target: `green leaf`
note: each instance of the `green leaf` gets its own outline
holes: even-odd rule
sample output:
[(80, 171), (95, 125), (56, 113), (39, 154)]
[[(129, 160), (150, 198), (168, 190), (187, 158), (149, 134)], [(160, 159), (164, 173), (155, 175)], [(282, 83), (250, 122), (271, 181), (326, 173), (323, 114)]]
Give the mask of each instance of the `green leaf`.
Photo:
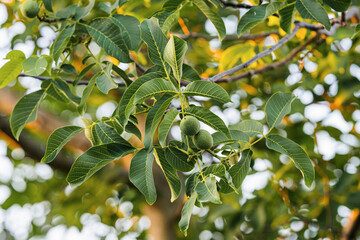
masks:
[(46, 10), (52, 12), (53, 12), (52, 7), (52, 0), (42, 0), (44, 4)]
[(237, 32), (238, 36), (239, 36), (246, 32), (279, 10), (286, 6), (287, 2), (274, 2), (267, 4), (263, 4), (259, 6), (253, 7), (247, 12), (243, 15), (239, 22), (237, 29)]
[(191, 82), (199, 80), (201, 80), (201, 78), (196, 70), (192, 67), (186, 64), (183, 64), (183, 77), (182, 75), (183, 80), (186, 80)]
[(27, 123), (34, 121), (37, 117), (37, 111), (41, 101), (46, 93), (47, 89), (43, 90), (39, 90), (37, 91), (24, 96), (18, 101), (13, 110), (10, 119), (10, 124), (12, 132), (15, 138), (18, 140), (21, 132)]
[(84, 130), (85, 135), (90, 141), (93, 146), (99, 145), (101, 142), (100, 138), (99, 137), (96, 132), (96, 128), (95, 127), (96, 123), (91, 120), (84, 118), (82, 118), (82, 121), (85, 127), (85, 132)]
[(182, 75), (183, 62), (186, 52), (188, 48), (186, 41), (180, 38), (173, 35), (171, 35), (171, 37), (167, 44), (165, 48), (164, 54), (164, 58), (166, 62), (170, 65), (173, 71), (173, 73), (175, 77), (178, 81), (181, 81)]
[(157, 78), (149, 81), (141, 85), (137, 91), (135, 97), (134, 102), (136, 103), (140, 103), (144, 101), (146, 99), (155, 96), (155, 95), (164, 94), (174, 95), (178, 93), (177, 89), (175, 88), (173, 84), (166, 80), (159, 78)]
[(267, 103), (265, 107), (266, 118), (269, 125), (269, 132), (280, 123), (285, 116), (286, 115), (291, 111), (291, 103), (297, 98), (291, 93), (286, 93), (278, 92), (273, 95), (270, 98)]
[(202, 96), (211, 98), (223, 103), (226, 103), (231, 101), (230, 97), (228, 94), (222, 87), (215, 83), (208, 81), (194, 81), (189, 84), (189, 85), (181, 92), (187, 96)]
[(186, 1), (184, 0), (169, 0), (165, 1), (165, 2), (162, 8), (162, 9), (168, 12), (172, 12), (176, 11), (179, 7), (180, 6)]
[(241, 185), (248, 173), (250, 169), (250, 165), (253, 152), (251, 150), (247, 149), (248, 150), (244, 150), (241, 154), (241, 157), (239, 161), (239, 162), (232, 166), (229, 170), (229, 172), (232, 178), (233, 183), (236, 188), (240, 188)]
[(63, 19), (67, 19), (75, 15), (76, 11), (79, 7), (78, 5), (71, 5), (69, 6), (64, 9), (57, 11), (55, 15), (57, 17), (55, 18)]
[(25, 74), (31, 76), (37, 76), (36, 65), (39, 58), (38, 56), (32, 56), (30, 57), (24, 61), (22, 65), (23, 65), (24, 73)]
[(108, 93), (111, 89), (115, 89), (119, 87), (118, 86), (114, 81), (112, 78), (110, 73), (112, 68), (113, 63), (108, 63), (105, 70), (104, 69), (104, 73), (99, 76), (96, 80), (96, 84), (99, 90), (105, 94), (109, 94)]
[(209, 201), (216, 204), (221, 204), (220, 196), (217, 190), (217, 186), (215, 177), (207, 177), (205, 180), (205, 181), (198, 182), (198, 183), (195, 188), (195, 190), (198, 195), (198, 200), (201, 202), (207, 202)]
[(293, 160), (296, 166), (301, 172), (304, 178), (306, 186), (310, 187), (315, 178), (315, 173), (314, 168), (310, 159), (304, 150), (296, 143), (288, 139), (278, 135), (270, 135), (266, 137), (266, 143), (269, 148), (276, 151), (286, 155)]
[(162, 170), (169, 185), (171, 193), (171, 202), (175, 201), (178, 197), (180, 195), (181, 189), (181, 182), (178, 176), (176, 169), (173, 168), (167, 161), (165, 155), (165, 150), (158, 147), (156, 147), (155, 150), (156, 155), (155, 156), (157, 163), (160, 167)]
[(136, 92), (140, 87), (142, 85), (146, 82), (150, 81), (150, 80), (162, 77), (164, 75), (157, 73), (148, 73), (138, 78), (133, 82), (131, 83), (124, 93), (122, 97), (118, 106), (117, 112), (119, 116), (120, 120), (121, 123), (125, 125), (132, 112), (134, 111), (135, 107), (134, 101)]
[(88, 84), (85, 88), (82, 95), (81, 100), (78, 107), (77, 108), (78, 112), (82, 115), (84, 114), (85, 110), (85, 108), (86, 102), (92, 91), (95, 85), (96, 81), (100, 74), (100, 72), (98, 72), (91, 78)]
[(104, 144), (109, 143), (119, 143), (125, 146), (131, 147), (131, 144), (127, 142), (124, 138), (122, 138), (118, 131), (117, 131), (112, 127), (109, 126), (103, 122), (100, 122), (95, 125), (96, 132), (99, 137)]
[(88, 15), (89, 13), (93, 8), (95, 4), (95, 0), (89, 0), (89, 4), (85, 7), (79, 7), (76, 9), (75, 16), (75, 20), (77, 20), (77, 21)]
[(159, 142), (162, 147), (165, 147), (168, 134), (171, 128), (171, 127), (175, 121), (177, 116), (178, 116), (179, 112), (176, 108), (173, 109), (167, 113), (166, 114), (163, 120), (159, 126)]
[(336, 11), (341, 12), (345, 12), (349, 7), (351, 3), (351, 0), (324, 0), (325, 5), (326, 4)]
[(140, 25), (141, 33), (141, 37), (147, 45), (148, 47), (148, 51), (150, 60), (155, 64), (163, 67), (164, 71), (168, 74), (167, 72), (168, 66), (164, 59), (164, 51), (168, 40), (164, 34), (163, 33), (159, 25), (158, 19), (154, 18), (150, 18), (152, 19), (147, 19), (143, 21)]
[(140, 131), (136, 126), (135, 124), (130, 121), (129, 121), (126, 126), (125, 129), (126, 132), (133, 134), (137, 137), (140, 139), (138, 140), (142, 140), (142, 136)]
[(285, 32), (290, 33), (291, 33), (292, 30), (291, 27), (294, 22), (296, 10), (295, 12), (295, 2), (292, 3), (280, 10), (279, 9), (280, 21), (280, 26)]
[(200, 173), (198, 172), (196, 172), (192, 174), (186, 179), (185, 186), (185, 192), (186, 196), (190, 197), (194, 192), (196, 187), (197, 183), (199, 180)]
[(220, 132), (216, 132), (212, 134), (214, 143), (214, 145), (216, 145), (224, 143), (234, 142), (234, 140), (237, 141), (244, 143), (249, 142), (249, 136), (245, 133), (238, 130), (230, 130), (230, 132), (231, 138), (228, 138), (224, 133)]
[(71, 37), (73, 34), (75, 30), (75, 24), (71, 24), (71, 25), (65, 28), (61, 31), (59, 35), (56, 39), (51, 47), (50, 52), (50, 54), (53, 58), (56, 63), (67, 46), (69, 42)]
[(58, 78), (54, 78), (56, 79), (51, 80), (55, 87), (64, 94), (73, 102), (78, 105), (80, 103), (81, 99), (81, 98), (73, 94), (70, 89), (68, 84), (64, 81)]
[(78, 74), (74, 66), (70, 64), (62, 64), (60, 68), (66, 73), (71, 74), (77, 75)]
[(146, 118), (145, 127), (144, 145), (146, 149), (151, 149), (153, 144), (153, 137), (158, 126), (163, 116), (165, 111), (168, 107), (173, 98), (169, 95), (165, 95), (161, 97), (151, 109), (148, 114)]
[(96, 19), (86, 26), (88, 32), (98, 45), (104, 49), (107, 54), (115, 58), (121, 62), (126, 63), (132, 62), (131, 58), (130, 58), (128, 49), (126, 44), (121, 34), (119, 34), (119, 28), (111, 19), (107, 18), (99, 18), (101, 19)]
[(222, 119), (209, 110), (203, 107), (193, 106), (191, 106), (185, 113), (186, 115), (190, 115), (195, 117), (204, 123), (208, 125), (214, 129), (218, 131), (223, 132), (226, 136), (230, 138), (230, 134), (229, 130), (226, 126)]
[(194, 3), (214, 25), (218, 33), (219, 39), (221, 42), (226, 36), (226, 30), (225, 25), (221, 17), (215, 12), (202, 0), (193, 0)]
[(126, 44), (128, 49), (132, 50), (136, 50), (138, 46), (139, 46), (141, 41), (140, 34), (140, 29), (139, 27), (140, 23), (138, 19), (132, 16), (115, 14), (111, 19), (120, 29), (121, 30), (121, 34)]
[(354, 30), (354, 32), (351, 38), (353, 39), (354, 38), (359, 34), (360, 30), (360, 24), (357, 24)]
[(188, 161), (189, 156), (188, 155), (184, 150), (178, 148), (178, 147), (170, 145), (170, 146), (166, 148), (165, 153), (166, 158), (169, 164), (174, 168), (178, 170), (183, 172), (187, 172), (193, 169), (195, 165), (195, 162), (193, 161)]
[(74, 126), (66, 126), (57, 129), (51, 134), (47, 142), (45, 155), (44, 156), (41, 160), (41, 162), (47, 163), (52, 162), (60, 151), (65, 145), (68, 141), (69, 142), (75, 135), (84, 130), (82, 127)]
[(152, 152), (149, 152), (145, 149), (138, 151), (131, 161), (130, 169), (129, 172), (129, 176), (130, 180), (139, 190), (145, 197), (148, 204), (152, 205), (156, 200), (157, 196), (154, 181), (152, 169), (153, 165), (154, 157)]
[(0, 77), (1, 75), (0, 82), (0, 88), (2, 88), (6, 86), (15, 79), (21, 73), (23, 69), (22, 65), (26, 58), (23, 52), (22, 52), (18, 50), (13, 50), (7, 54), (5, 59), (9, 59), (11, 61), (9, 61), (2, 66), (0, 70)]
[(182, 8), (179, 8), (179, 9), (173, 12), (163, 11), (159, 11), (152, 16), (158, 19), (159, 19), (159, 25), (162, 31), (165, 35), (169, 34), (170, 30), (178, 23), (178, 19), (180, 18), (180, 9)]
[(49, 80), (43, 81), (42, 85), (41, 83), (41, 88), (44, 89), (48, 88), (47, 93), (48, 95), (52, 97), (57, 101), (63, 102), (67, 104), (70, 104), (71, 102), (71, 100), (60, 90), (54, 85), (50, 79)]
[(242, 120), (244, 121), (240, 121), (240, 123), (235, 126), (236, 129), (246, 134), (251, 138), (256, 136), (257, 135), (262, 135), (263, 133), (263, 126), (259, 121), (253, 120)]
[(126, 71), (124, 71), (117, 66), (116, 65), (112, 65), (112, 70), (116, 73), (122, 78), (125, 83), (127, 87), (131, 85), (129, 84), (132, 84), (133, 81), (129, 78), (125, 72)]
[(191, 217), (193, 209), (194, 208), (197, 197), (197, 195), (195, 191), (187, 201), (182, 209), (181, 218), (178, 225), (179, 225), (180, 230), (182, 231), (185, 236), (187, 236), (187, 231)]
[(127, 145), (123, 145), (118, 143), (111, 143), (97, 146), (95, 146), (89, 149), (83, 154), (79, 157), (76, 160), (72, 166), (68, 175), (67, 178), (68, 183), (72, 186), (76, 186), (81, 184), (89, 178), (95, 173), (105, 166), (109, 163), (135, 151), (136, 149)]
[(297, 10), (300, 14), (302, 18), (307, 19), (309, 19), (317, 21), (324, 25), (327, 30), (330, 30), (331, 26), (329, 18), (327, 13), (323, 7), (317, 1), (311, 0), (296, 0), (295, 6)]

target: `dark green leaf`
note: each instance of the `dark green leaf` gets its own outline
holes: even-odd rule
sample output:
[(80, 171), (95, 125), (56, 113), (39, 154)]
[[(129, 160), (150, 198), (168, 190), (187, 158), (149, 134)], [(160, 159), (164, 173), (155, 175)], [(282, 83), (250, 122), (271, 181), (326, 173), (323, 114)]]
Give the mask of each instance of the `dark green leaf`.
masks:
[(167, 161), (165, 155), (165, 150), (161, 148), (157, 147), (155, 148), (156, 158), (158, 164), (162, 170), (169, 185), (171, 193), (171, 202), (175, 201), (178, 197), (180, 195), (181, 189), (181, 182), (178, 176), (176, 169), (173, 168)]
[(159, 126), (159, 142), (162, 147), (165, 147), (168, 134), (171, 128), (171, 127), (176, 119), (177, 115), (178, 117), (179, 111), (176, 109), (172, 109), (172, 110), (168, 112), (165, 116), (163, 120)]
[(73, 34), (75, 30), (75, 24), (71, 24), (71, 25), (65, 28), (61, 31), (59, 35), (56, 39), (51, 47), (50, 52), (50, 53), (56, 63), (67, 46), (69, 42), (71, 37)]
[(305, 182), (306, 186), (310, 187), (315, 178), (314, 168), (312, 164), (310, 159), (304, 150), (296, 143), (288, 139), (278, 135), (270, 135), (266, 137), (266, 143), (269, 148), (276, 151), (286, 155), (294, 161), (296, 167), (300, 170), (303, 175)]
[(196, 106), (191, 106), (185, 113), (186, 115), (190, 115), (195, 117), (204, 123), (208, 125), (214, 129), (224, 133), (224, 134), (230, 138), (230, 134), (229, 130), (226, 126), (222, 119), (209, 110), (205, 108)]
[(185, 41), (180, 38), (173, 35), (171, 35), (171, 37), (167, 44), (165, 48), (164, 55), (164, 59), (171, 67), (173, 71), (173, 73), (175, 77), (178, 81), (181, 81), (182, 75), (183, 61), (188, 47)]
[(195, 162), (193, 161), (188, 161), (189, 156), (188, 155), (183, 149), (179, 149), (178, 147), (174, 146), (170, 146), (166, 148), (165, 153), (166, 158), (169, 164), (174, 168), (183, 172), (187, 172), (193, 169), (195, 164)]
[(280, 26), (285, 32), (290, 33), (291, 33), (291, 27), (294, 22), (295, 14), (296, 13), (295, 8), (295, 2), (292, 3), (280, 10), (279, 9), (280, 21)]
[(327, 13), (325, 10), (321, 5), (321, 4), (316, 1), (312, 0), (296, 0), (295, 6), (302, 18), (307, 19), (311, 19), (319, 22), (324, 25), (327, 30), (330, 30), (331, 26), (329, 18)]
[(72, 139), (75, 135), (84, 130), (82, 127), (74, 126), (67, 126), (56, 129), (52, 134), (51, 134), (48, 140), (44, 157), (40, 161), (46, 163), (52, 162), (60, 151), (65, 145), (66, 143)]
[(155, 64), (163, 67), (164, 71), (166, 71), (168, 76), (168, 65), (165, 61), (164, 56), (164, 51), (168, 40), (164, 34), (163, 33), (159, 25), (158, 19), (154, 18), (150, 18), (152, 19), (147, 19), (143, 21), (140, 25), (141, 33), (141, 37), (147, 45), (148, 46), (148, 50), (149, 56), (152, 62)]
[(146, 149), (151, 149), (153, 144), (153, 137), (158, 126), (163, 116), (165, 111), (168, 107), (171, 101), (172, 101), (172, 97), (168, 95), (165, 95), (161, 97), (151, 109), (148, 114), (146, 118), (145, 127), (144, 145)]
[(226, 30), (225, 25), (221, 17), (215, 12), (202, 0), (193, 0), (194, 3), (214, 25), (218, 33), (218, 35), (221, 42), (226, 36)]
[(217, 190), (217, 186), (215, 177), (207, 177), (205, 180), (205, 181), (198, 182), (198, 183), (195, 188), (195, 190), (198, 195), (198, 200), (201, 202), (209, 202), (207, 201), (217, 204), (221, 204), (220, 196)]
[(336, 11), (341, 12), (345, 12), (349, 7), (351, 3), (351, 0), (324, 0), (325, 5), (326, 4)]
[(187, 201), (182, 209), (181, 218), (179, 222), (179, 227), (185, 236), (187, 236), (187, 230), (189, 226), (189, 224), (193, 209), (194, 208), (197, 197), (197, 195), (195, 191)]
[(140, 23), (138, 19), (132, 16), (115, 14), (111, 19), (120, 29), (121, 30), (121, 34), (129, 50), (136, 50), (139, 45), (141, 41), (140, 36), (140, 29), (139, 27)]
[(240, 187), (243, 181), (247, 175), (249, 171), (253, 152), (252, 151), (248, 149), (249, 150), (245, 150), (241, 153), (241, 157), (239, 161), (239, 162), (232, 166), (229, 170), (229, 172), (231, 176), (235, 187), (238, 188)]
[(21, 132), (27, 123), (34, 121), (37, 117), (37, 111), (41, 101), (46, 93), (47, 89), (43, 90), (39, 90), (37, 91), (24, 96), (18, 101), (13, 110), (10, 119), (10, 124), (12, 132), (15, 138), (18, 140)]
[(202, 96), (211, 98), (223, 103), (226, 103), (231, 101), (229, 95), (222, 87), (215, 83), (213, 83), (209, 81), (194, 81), (187, 86), (187, 87), (181, 92), (187, 96)]
[(134, 111), (135, 107), (134, 101), (136, 92), (142, 84), (151, 80), (154, 79), (162, 77), (164, 75), (157, 73), (148, 73), (138, 78), (127, 88), (122, 97), (118, 106), (117, 112), (119, 116), (120, 120), (121, 123), (125, 125), (132, 112)]
[(278, 92), (271, 96), (271, 97), (268, 101), (265, 107), (266, 118), (269, 125), (270, 131), (280, 123), (285, 116), (286, 115), (291, 111), (291, 103), (294, 101), (296, 97), (291, 93), (286, 93)]
[(149, 152), (145, 149), (138, 151), (131, 161), (130, 169), (129, 174), (130, 181), (134, 184), (145, 197), (147, 202), (151, 205), (156, 201), (157, 196), (154, 181), (152, 169), (153, 165), (154, 157), (152, 152)]
[(107, 18), (99, 18), (101, 19), (96, 19), (86, 26), (87, 31), (100, 47), (104, 49), (106, 53), (124, 63), (128, 63), (132, 61), (129, 55), (129, 51), (125, 42), (121, 34), (119, 34), (119, 28), (111, 19)]
[(174, 95), (178, 93), (177, 89), (175, 88), (173, 84), (166, 80), (158, 78), (159, 79), (154, 79), (142, 84), (136, 92), (135, 98), (134, 101), (136, 103), (140, 103), (147, 99), (156, 95), (163, 94)]
[(76, 160), (72, 166), (68, 175), (67, 178), (68, 183), (73, 186), (80, 185), (98, 171), (109, 163), (118, 159), (132, 152), (134, 152), (135, 148), (117, 143), (111, 143), (92, 147), (79, 157)]

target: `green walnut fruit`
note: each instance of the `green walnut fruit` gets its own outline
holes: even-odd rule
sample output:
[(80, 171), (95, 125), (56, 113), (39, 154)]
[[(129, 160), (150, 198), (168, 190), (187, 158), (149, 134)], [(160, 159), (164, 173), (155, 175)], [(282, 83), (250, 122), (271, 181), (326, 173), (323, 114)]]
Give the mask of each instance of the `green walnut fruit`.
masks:
[(197, 148), (202, 149), (204, 150), (209, 149), (213, 146), (213, 139), (211, 135), (208, 131), (204, 130), (200, 130), (194, 137), (194, 144), (195, 144)]
[(30, 0), (26, 0), (21, 6), (21, 13), (25, 16), (29, 18), (34, 18), (38, 15), (40, 8), (39, 10), (39, 5), (34, 1)]
[(194, 117), (190, 116), (186, 116), (181, 120), (180, 125), (180, 129), (182, 133), (188, 136), (193, 136), (199, 132), (200, 128), (200, 124), (198, 120)]

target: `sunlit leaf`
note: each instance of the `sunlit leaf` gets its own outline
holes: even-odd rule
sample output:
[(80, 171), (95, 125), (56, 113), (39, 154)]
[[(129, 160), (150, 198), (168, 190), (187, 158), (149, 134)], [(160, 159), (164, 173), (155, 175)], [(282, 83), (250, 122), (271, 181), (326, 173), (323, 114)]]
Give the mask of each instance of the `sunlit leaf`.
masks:
[(9, 59), (11, 61), (9, 61), (2, 66), (0, 70), (0, 88), (4, 87), (14, 80), (22, 71), (23, 70), (23, 66), (22, 65), (26, 58), (24, 53), (18, 50), (13, 50), (7, 54), (5, 59)]

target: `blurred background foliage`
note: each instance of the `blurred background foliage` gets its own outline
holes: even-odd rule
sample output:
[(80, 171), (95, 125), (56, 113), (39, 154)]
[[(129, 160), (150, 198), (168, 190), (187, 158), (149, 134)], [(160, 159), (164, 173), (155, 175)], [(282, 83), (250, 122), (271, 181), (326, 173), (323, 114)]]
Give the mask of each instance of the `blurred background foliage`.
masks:
[[(235, 125), (242, 119), (253, 119), (265, 121), (264, 104), (270, 96), (278, 91), (291, 91), (299, 98), (293, 104), (291, 114), (283, 120), (282, 125), (277, 131), (298, 143), (304, 148), (315, 164), (316, 180), (310, 189), (304, 185), (301, 174), (286, 157), (267, 150), (264, 143), (257, 144), (251, 167), (251, 171), (243, 183), (242, 193), (223, 195), (223, 205), (208, 204), (202, 208), (195, 208), (187, 239), (337, 239), (355, 223), (359, 229), (360, 187), (360, 160), (359, 156), (360, 112), (359, 108), (360, 86), (360, 36), (351, 39), (354, 26), (359, 20), (355, 16), (343, 27), (338, 28), (333, 36), (320, 36), (302, 51), (289, 63), (284, 66), (234, 82), (221, 84), (230, 94), (232, 102), (222, 106), (204, 98), (194, 98), (222, 118), (228, 125)], [(0, 239), (152, 239), (148, 232), (161, 226), (149, 219), (145, 199), (129, 182), (126, 174), (119, 173), (127, 163), (121, 162), (113, 164), (100, 172), (76, 189), (69, 188), (65, 182), (66, 171), (40, 164), (34, 153), (27, 152), (7, 134), (5, 125), (0, 125)], [(230, 37), (221, 43), (217, 40), (214, 26), (194, 7), (188, 4), (181, 12), (181, 21), (171, 30), (180, 36), (198, 34), (187, 38), (189, 50), (186, 56), (186, 62), (196, 68), (204, 79), (246, 61), (267, 47), (272, 45), (286, 34), (279, 29), (279, 19), (271, 17), (251, 30), (251, 34), (269, 32), (273, 34), (253, 39), (239, 39)], [(49, 23), (24, 18), (18, 10), (22, 1), (1, 0), (0, 55), (1, 59), (12, 49), (22, 50), (27, 56), (47, 54), (58, 30)], [(87, 117), (95, 120), (112, 113), (124, 89), (118, 89), (105, 95), (98, 91), (93, 92), (88, 102)], [(317, 34), (302, 28), (289, 43), (253, 64), (248, 69), (258, 69), (285, 57), (295, 48)], [(6, 106), (13, 104), (7, 94), (10, 90), (14, 97), (38, 88), (42, 82), (30, 77), (23, 77), (12, 83), (10, 88), (0, 91), (0, 115), (5, 118), (9, 113)], [(43, 113), (55, 116), (58, 121), (63, 123), (82, 124), (75, 107), (55, 101), (49, 97), (40, 105)], [(121, 14), (133, 15), (141, 21), (151, 16), (162, 7), (163, 1), (147, 0), (132, 0), (116, 11)], [(28, 125), (25, 132), (42, 150), (49, 133), (43, 129), (43, 125), (52, 126), (52, 121)], [(234, 36), (239, 16), (245, 13), (245, 9), (225, 8), (218, 11), (224, 18), (228, 36)], [(80, 45), (73, 49), (70, 59), (78, 74), (83, 68), (84, 50)], [(145, 47), (139, 51), (131, 54), (142, 66), (151, 67)], [(180, 240), (184, 238), (176, 226), (181, 213), (176, 207), (168, 210), (173, 216), (172, 227)], [(98, 8), (101, 3), (109, 4), (115, 1), (97, 1), (93, 11), (86, 17), (90, 19), (107, 15)], [(88, 1), (54, 1), (54, 12), (72, 4), (80, 3), (86, 5)], [(69, 145), (63, 154), (72, 159), (82, 151)], [(95, 54), (119, 64), (116, 60), (106, 56), (95, 44), (89, 44)], [(120, 65), (130, 74), (136, 75), (135, 65)], [(175, 126), (171, 132), (173, 138), (179, 139), (179, 129)], [(205, 155), (204, 165), (213, 163), (212, 157)], [(84, 87), (80, 86), (72, 89), (74, 93), (81, 93)], [(61, 73), (63, 77), (74, 78), (74, 75)], [(93, 73), (89, 72), (84, 78), (89, 79)], [(359, 0), (351, 3), (357, 8)], [(248, 0), (252, 5), (259, 2)], [(359, 230), (355, 238), (360, 239)]]

